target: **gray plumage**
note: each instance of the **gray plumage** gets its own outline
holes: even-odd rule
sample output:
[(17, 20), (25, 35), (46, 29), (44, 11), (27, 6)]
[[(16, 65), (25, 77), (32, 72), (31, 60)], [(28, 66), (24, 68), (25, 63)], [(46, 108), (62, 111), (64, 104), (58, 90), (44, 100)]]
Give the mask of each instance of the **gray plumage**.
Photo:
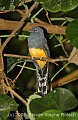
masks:
[[(43, 49), (46, 55), (46, 57), (50, 57), (49, 47), (48, 49), (48, 47), (46, 37), (45, 39), (44, 34), (43, 29), (42, 29), (39, 27), (34, 27), (28, 32), (31, 32), (28, 38), (28, 44), (29, 48), (39, 48)], [(35, 66), (36, 66), (37, 80), (37, 90), (38, 94), (42, 95), (43, 96), (47, 94), (47, 86), (48, 72), (48, 68), (49, 64), (47, 61), (46, 66), (45, 64), (43, 68), (39, 68), (38, 63), (37, 65), (36, 61), (34, 61)]]

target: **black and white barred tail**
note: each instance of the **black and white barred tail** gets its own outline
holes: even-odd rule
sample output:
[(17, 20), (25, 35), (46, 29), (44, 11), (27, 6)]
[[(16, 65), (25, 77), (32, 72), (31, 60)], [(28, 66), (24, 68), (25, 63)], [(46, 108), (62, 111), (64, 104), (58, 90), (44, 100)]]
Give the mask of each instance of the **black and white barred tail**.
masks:
[(39, 70), (36, 66), (37, 79), (37, 93), (42, 96), (45, 96), (47, 93), (47, 86), (48, 72), (48, 63), (46, 67), (47, 68), (41, 69)]

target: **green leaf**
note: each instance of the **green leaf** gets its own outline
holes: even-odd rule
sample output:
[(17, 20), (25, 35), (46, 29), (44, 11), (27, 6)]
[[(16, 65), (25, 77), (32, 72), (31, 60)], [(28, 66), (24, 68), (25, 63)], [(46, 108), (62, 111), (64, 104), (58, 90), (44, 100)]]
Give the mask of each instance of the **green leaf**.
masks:
[(35, 118), (34, 119), (35, 115), (34, 117), (32, 113), (31, 114), (30, 105), (31, 101), (37, 98), (41, 98), (41, 96), (34, 94), (30, 96), (29, 96), (27, 104), (27, 110), (28, 118), (30, 118), (30, 120), (34, 120)]
[(15, 68), (17, 64), (23, 62), (25, 60), (21, 58), (17, 58), (7, 57), (7, 73), (8, 73)]
[(4, 99), (0, 98), (0, 119), (2, 120), (6, 120), (7, 116), (8, 117), (10, 110), (8, 106), (8, 104)]
[(74, 47), (75, 46), (77, 49), (78, 47), (78, 19), (75, 20), (68, 24), (66, 31), (66, 34), (68, 38)]
[(11, 10), (15, 9), (15, 8), (18, 4), (20, 1), (21, 0), (0, 0), (0, 10), (9, 10), (7, 9)]
[(15, 99), (13, 99), (7, 95), (1, 94), (0, 97), (0, 119), (2, 120), (6, 120), (6, 119), (8, 116), (10, 111), (14, 111), (17, 110), (18, 104), (13, 100)]
[(36, 120), (78, 120), (78, 112), (64, 113), (62, 111), (56, 110), (48, 110), (40, 114), (37, 115), (39, 116), (34, 119)]
[(30, 104), (30, 108), (31, 112), (36, 114), (41, 113), (44, 111), (52, 109), (55, 109), (63, 111), (71, 110), (72, 109), (78, 105), (78, 100), (77, 100), (72, 92), (64, 88), (56, 88), (56, 89), (45, 96), (41, 98), (39, 98), (32, 100)]
[(41, 5), (42, 3), (44, 7), (48, 10), (52, 12), (64, 11), (64, 12), (72, 10), (77, 7), (78, 3), (78, 0), (45, 0), (47, 1), (39, 0), (33, 0), (36, 1), (41, 2)]
[(5, 100), (8, 104), (11, 110), (11, 111), (15, 111), (17, 109), (18, 105), (13, 98), (9, 97), (8, 95), (2, 94), (1, 93), (0, 97)]
[(65, 120), (78, 120), (78, 112), (72, 112), (66, 115), (67, 116)]
[(39, 115), (35, 120), (65, 120), (64, 116), (61, 116), (62, 112), (58, 110), (48, 110), (44, 112)]

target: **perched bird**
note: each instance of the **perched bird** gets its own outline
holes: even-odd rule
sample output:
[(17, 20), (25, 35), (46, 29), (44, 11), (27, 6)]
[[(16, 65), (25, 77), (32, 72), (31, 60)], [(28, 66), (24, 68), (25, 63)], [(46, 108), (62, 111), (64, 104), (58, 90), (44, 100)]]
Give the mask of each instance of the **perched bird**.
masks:
[[(48, 47), (46, 38), (44, 36), (44, 32), (42, 28), (35, 26), (37, 27), (34, 27), (30, 30), (28, 31), (31, 32), (28, 38), (28, 41), (29, 53), (31, 57), (41, 57), (39, 58), (46, 57), (50, 57), (50, 52)], [(45, 61), (37, 60), (33, 60), (35, 67), (36, 65), (37, 80), (37, 93), (42, 96), (46, 95), (47, 93), (47, 85), (48, 73), (48, 69), (49, 63)]]

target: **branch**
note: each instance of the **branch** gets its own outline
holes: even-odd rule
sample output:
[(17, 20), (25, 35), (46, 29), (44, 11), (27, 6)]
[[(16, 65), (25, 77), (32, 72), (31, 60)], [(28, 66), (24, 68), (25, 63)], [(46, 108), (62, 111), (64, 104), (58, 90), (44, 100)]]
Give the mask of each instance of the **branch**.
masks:
[(4, 67), (3, 58), (1, 46), (1, 37), (0, 40), (0, 93), (5, 93), (4, 87), (3, 84), (3, 80), (4, 82), (3, 77), (3, 73)]
[(39, 60), (48, 62), (53, 63), (60, 61), (67, 61), (69, 59), (67, 58), (63, 58), (61, 57), (57, 59), (53, 59), (44, 57), (39, 58), (41, 57), (35, 57), (25, 56), (12, 54), (4, 54), (4, 56), (9, 57), (18, 58), (22, 58), (28, 60)]
[(22, 72), (26, 63), (26, 60), (23, 64), (23, 65), (15, 79), (13, 80), (13, 84), (14, 84)]
[[(14, 30), (17, 25), (19, 22), (20, 21), (12, 21), (8, 20), (0, 19), (0, 30)], [(24, 22), (21, 23), (24, 24)]]
[(26, 14), (17, 25), (10, 35), (3, 44), (1, 48), (2, 48), (2, 51), (4, 49), (7, 44), (16, 32), (18, 30), (22, 27), (23, 23), (24, 20), (25, 22), (25, 20), (28, 16), (31, 11), (34, 11), (32, 10), (36, 7), (37, 3), (36, 1), (27, 12)]
[(21, 116), (18, 111), (19, 110), (16, 110), (17, 120), (21, 120)]
[(75, 78), (78, 78), (78, 70), (75, 71), (64, 77), (63, 77), (58, 80), (54, 82), (52, 82), (52, 87), (62, 86), (63, 85), (69, 83), (73, 81), (78, 80), (78, 79)]
[[(9, 88), (10, 86), (10, 85), (8, 81), (8, 78), (7, 78), (5, 73), (3, 72), (6, 83)], [(14, 98), (13, 94), (10, 92), (12, 98)]]
[(25, 100), (13, 90), (12, 91), (11, 87), (8, 87), (4, 82), (4, 88), (5, 86), (6, 90), (10, 91), (11, 93), (21, 101), (22, 101), (23, 104), (24, 102), (25, 106), (27, 104), (26, 100)]
[[(29, 22), (24, 26), (23, 30), (26, 31), (30, 30), (31, 28), (35, 26), (39, 26), (45, 28), (46, 29), (48, 33), (61, 34), (65, 35), (66, 33), (65, 34), (66, 26), (64, 26), (52, 25), (42, 21), (37, 18), (35, 18), (34, 20), (38, 23), (33, 23)], [(11, 30), (15, 29), (15, 28), (19, 22), (17, 21), (13, 21), (0, 19), (0, 30)], [(24, 23), (25, 22), (21, 22), (21, 27)], [(14, 34), (10, 37), (12, 38), (12, 37)], [(16, 31), (15, 30), (15, 32), (16, 32)]]

